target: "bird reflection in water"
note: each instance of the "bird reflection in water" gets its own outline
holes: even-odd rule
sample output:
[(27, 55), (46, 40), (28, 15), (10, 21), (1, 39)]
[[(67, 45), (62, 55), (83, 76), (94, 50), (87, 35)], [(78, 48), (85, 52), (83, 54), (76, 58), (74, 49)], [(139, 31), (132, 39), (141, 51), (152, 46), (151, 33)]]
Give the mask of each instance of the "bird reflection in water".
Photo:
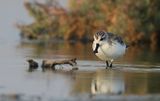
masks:
[(124, 79), (122, 74), (114, 71), (112, 70), (108, 70), (110, 71), (105, 71), (105, 73), (102, 72), (104, 71), (97, 72), (94, 79), (92, 80), (91, 85), (91, 94), (95, 95), (100, 94), (109, 94), (118, 95), (123, 94), (125, 90)]

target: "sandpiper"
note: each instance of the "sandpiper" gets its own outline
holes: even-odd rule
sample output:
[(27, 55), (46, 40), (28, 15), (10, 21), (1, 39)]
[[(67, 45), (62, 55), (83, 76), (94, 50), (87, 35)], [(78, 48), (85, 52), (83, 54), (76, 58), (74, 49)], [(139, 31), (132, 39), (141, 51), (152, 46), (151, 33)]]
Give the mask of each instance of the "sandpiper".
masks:
[[(123, 56), (125, 52), (127, 47), (128, 47), (124, 42), (121, 37), (112, 33), (108, 32), (106, 32), (102, 30), (103, 31), (99, 31), (94, 34), (94, 39), (92, 47), (93, 49), (94, 54), (99, 58), (104, 61), (106, 61), (106, 69), (110, 67), (111, 69), (112, 65), (112, 62), (119, 57)], [(110, 61), (110, 65), (109, 63)]]

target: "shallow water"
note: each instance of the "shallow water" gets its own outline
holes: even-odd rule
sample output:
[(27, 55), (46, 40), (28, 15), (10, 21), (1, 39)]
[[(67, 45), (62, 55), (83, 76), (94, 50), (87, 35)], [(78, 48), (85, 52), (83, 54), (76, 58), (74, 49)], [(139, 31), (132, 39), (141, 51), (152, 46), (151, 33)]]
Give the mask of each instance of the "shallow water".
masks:
[[(11, 100), (22, 101), (41, 101), (39, 100), (47, 101), (54, 100), (58, 101), (65, 100), (71, 101), (78, 100), (131, 100), (129, 101), (139, 100), (150, 101), (150, 99), (155, 100), (160, 100), (159, 93), (160, 95), (160, 53), (154, 49), (146, 47), (141, 47), (137, 46), (129, 48), (125, 56), (119, 59), (114, 62), (113, 69), (105, 69), (105, 63), (97, 58), (92, 52), (91, 48), (91, 44), (86, 44), (78, 43), (76, 44), (64, 42), (50, 44), (38, 43), (26, 43), (20, 40), (19, 36), (19, 32), (14, 26), (15, 21), (24, 21), (27, 23), (31, 22), (32, 20), (27, 14), (26, 10), (24, 9), (22, 0), (15, 0), (11, 4), (11, 1), (7, 0), (2, 0), (0, 4), (1, 9), (0, 26), (1, 29), (0, 34), (0, 75), (0, 100), (4, 100), (7, 101)], [(65, 59), (72, 58), (76, 56), (79, 70), (75, 71), (70, 71), (72, 67), (68, 65), (63, 65), (56, 68), (64, 67), (64, 70), (53, 72), (52, 71), (42, 72), (41, 68), (33, 72), (27, 72), (28, 66), (27, 59), (32, 58), (36, 60), (41, 66), (42, 59)]]

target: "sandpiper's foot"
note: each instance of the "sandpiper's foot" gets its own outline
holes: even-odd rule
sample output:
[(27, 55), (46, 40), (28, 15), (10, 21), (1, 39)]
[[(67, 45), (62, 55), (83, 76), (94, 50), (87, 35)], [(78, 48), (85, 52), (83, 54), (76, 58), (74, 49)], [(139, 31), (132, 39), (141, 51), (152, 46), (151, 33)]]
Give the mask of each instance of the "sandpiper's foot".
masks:
[(110, 68), (109, 67), (109, 64), (107, 60), (106, 62), (106, 69)]
[(112, 67), (113, 59), (111, 59), (111, 61), (109, 62), (111, 62), (109, 66), (111, 69)]
[(108, 66), (111, 68), (112, 68), (112, 63)]
[(112, 67), (113, 59), (110, 60), (110, 65), (108, 61), (106, 61), (106, 69), (111, 69)]

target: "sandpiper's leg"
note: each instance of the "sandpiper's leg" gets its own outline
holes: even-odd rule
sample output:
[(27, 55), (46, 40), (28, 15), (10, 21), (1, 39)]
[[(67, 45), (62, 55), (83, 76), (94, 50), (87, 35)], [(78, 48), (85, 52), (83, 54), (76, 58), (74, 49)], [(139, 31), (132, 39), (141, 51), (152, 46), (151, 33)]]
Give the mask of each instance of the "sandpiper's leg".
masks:
[(112, 59), (110, 64), (109, 67), (112, 68), (113, 59)]
[(109, 67), (112, 68), (112, 62), (111, 62)]
[(106, 61), (106, 69), (108, 69), (109, 65), (108, 61)]

